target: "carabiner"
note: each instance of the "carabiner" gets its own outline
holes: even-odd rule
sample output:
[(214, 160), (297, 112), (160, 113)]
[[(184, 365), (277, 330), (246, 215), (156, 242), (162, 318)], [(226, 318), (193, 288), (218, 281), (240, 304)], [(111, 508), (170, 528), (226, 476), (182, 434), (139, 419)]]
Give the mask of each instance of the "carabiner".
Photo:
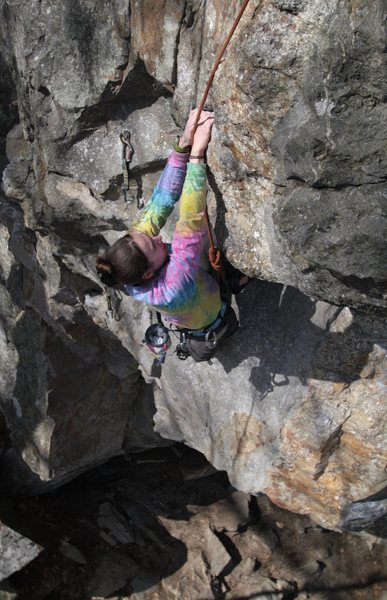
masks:
[[(207, 332), (205, 338), (206, 345), (207, 345), (209, 349), (211, 349), (215, 348), (218, 342), (216, 332), (211, 330)], [(213, 339), (210, 338), (213, 336)]]

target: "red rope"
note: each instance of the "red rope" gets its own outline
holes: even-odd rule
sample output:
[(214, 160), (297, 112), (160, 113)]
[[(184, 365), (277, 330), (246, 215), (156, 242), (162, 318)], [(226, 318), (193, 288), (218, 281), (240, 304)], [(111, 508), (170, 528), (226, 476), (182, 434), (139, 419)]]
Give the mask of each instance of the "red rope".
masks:
[[(214, 79), (215, 74), (223, 57), (224, 53), (242, 16), (250, 0), (244, 0), (239, 12), (229, 33), (220, 51), (210, 74), (203, 96), (199, 105), (191, 137), (191, 144), (192, 144), (198, 125), (201, 113), (205, 104), (209, 92)], [(219, 278), (224, 279), (221, 262), (221, 254), (218, 248), (215, 247), (213, 237), (211, 226), (209, 219), (207, 208), (207, 206), (205, 212), (206, 221), (210, 243), (209, 254), (209, 259), (212, 267), (216, 272)]]
[(198, 112), (196, 118), (193, 128), (192, 137), (191, 135), (192, 142), (198, 126), (199, 119), (204, 106), (214, 78), (216, 72), (222, 59), (226, 49), (241, 18), (250, 0), (244, 0), (240, 10), (228, 35), (219, 53), (209, 77), (204, 93), (198, 108)]

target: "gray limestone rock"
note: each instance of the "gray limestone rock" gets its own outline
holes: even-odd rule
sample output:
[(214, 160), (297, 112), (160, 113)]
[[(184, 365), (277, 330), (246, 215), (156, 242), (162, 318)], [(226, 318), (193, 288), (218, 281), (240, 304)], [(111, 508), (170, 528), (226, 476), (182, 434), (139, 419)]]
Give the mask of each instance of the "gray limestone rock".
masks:
[(226, 245), (230, 259), (242, 269), (263, 278), (293, 285), (310, 295), (332, 302), (380, 312), (385, 309), (386, 282), (384, 265), (387, 259), (385, 222), (387, 157), (385, 135), (379, 123), (386, 121), (385, 97), (387, 86), (386, 56), (383, 50), (386, 33), (383, 1), (357, 3), (355, 8), (340, 0), (323, 5), (318, 0), (310, 2), (278, 2), (260, 3), (251, 21), (242, 26), (238, 41), (230, 50), (214, 85), (217, 101), (222, 108), (217, 138), (224, 148), (213, 151), (215, 181), (227, 209), (222, 226), (229, 234)]
[[(3, 239), (11, 253), (4, 252), (2, 263), (1, 314), (8, 317), (2, 322), (1, 349), (1, 404), (12, 440), (12, 451), (7, 453), (10, 464), (14, 464), (14, 476), (22, 487), (32, 485), (39, 489), (40, 480), (58, 482), (126, 450), (166, 444), (152, 430), (153, 398), (148, 386), (144, 384), (134, 359), (112, 332), (95, 324), (93, 318), (93, 300), (100, 295), (104, 308), (100, 317), (105, 325), (109, 320), (106, 302), (99, 282), (89, 278), (90, 268), (73, 255), (75, 230), (70, 227), (66, 230), (64, 213), (60, 215), (62, 239), (53, 234), (36, 234), (24, 227), (21, 206), (3, 202), (1, 208)], [(32, 472), (30, 477), (22, 466), (24, 462)], [(71, 229), (71, 238), (66, 241), (66, 235)], [(70, 204), (66, 210), (75, 212)]]
[(58, 148), (48, 158), (48, 167), (50, 171), (64, 174), (87, 185), (94, 194), (104, 194), (109, 199), (114, 199), (114, 189), (111, 184), (122, 185), (122, 145), (120, 141), (120, 135), (122, 131), (127, 130), (131, 131), (131, 142), (134, 148), (134, 153), (130, 168), (134, 173), (159, 167), (167, 157), (177, 131), (176, 126), (171, 118), (169, 101), (164, 98), (160, 98), (150, 108), (135, 110), (123, 121), (107, 123), (102, 127), (94, 131), (88, 136), (76, 142), (65, 152)]
[(0, 554), (1, 558), (0, 565), (0, 581), (6, 579), (13, 573), (17, 572), (30, 562), (37, 557), (42, 550), (40, 546), (2, 523), (0, 523)]
[[(349, 600), (357, 596), (383, 600), (387, 587), (385, 578), (387, 549), (382, 539), (372, 536), (333, 532), (322, 528), (308, 518), (279, 508), (264, 495), (253, 497), (233, 490), (223, 472), (193, 482), (183, 482), (178, 475), (183, 457), (172, 451), (155, 451), (137, 454), (130, 462), (117, 458), (44, 497), (29, 497), (16, 507), (16, 514), (24, 526), (33, 524), (41, 537), (49, 535), (50, 543), (58, 542), (59, 553), (44, 552), (36, 562), (15, 577), (12, 582), (18, 597), (45, 596), (72, 598), (82, 594), (96, 600), (108, 596), (113, 600), (139, 600), (181, 598), (215, 600), (222, 595), (227, 600), (247, 598), (285, 598), (297, 594), (307, 600), (311, 598)], [(0, 589), (12, 591), (8, 582), (1, 582)], [(0, 592), (0, 599), (9, 600), (14, 597)]]

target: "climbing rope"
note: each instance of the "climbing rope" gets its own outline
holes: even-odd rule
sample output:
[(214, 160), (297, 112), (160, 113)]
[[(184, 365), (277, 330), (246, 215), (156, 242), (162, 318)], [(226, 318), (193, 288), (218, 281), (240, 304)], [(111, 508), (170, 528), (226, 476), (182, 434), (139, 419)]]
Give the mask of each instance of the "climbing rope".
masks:
[[(216, 59), (208, 80), (200, 103), (198, 109), (191, 137), (191, 146), (199, 123), (201, 113), (203, 109), (215, 75), (226, 49), (243, 14), (250, 0), (244, 0), (242, 5), (230, 31), (224, 42), (222, 47)], [(219, 279), (224, 281), (224, 275), (221, 262), (221, 251), (215, 246), (207, 208), (206, 205), (205, 215), (209, 239), (210, 242), (209, 255), (210, 264), (216, 273)]]
[[(191, 136), (191, 146), (192, 144), (205, 103), (216, 73), (227, 47), (242, 16), (250, 0), (244, 0), (237, 16), (226, 38), (216, 59), (208, 80), (200, 103), (198, 109)], [(122, 188), (126, 204), (130, 202), (129, 193), (129, 175), (130, 163), (133, 157), (134, 149), (130, 141), (130, 131), (123, 131), (120, 136), (122, 144), (122, 161), (123, 183)], [(215, 245), (207, 208), (206, 206), (205, 214), (206, 222), (210, 244), (209, 251), (209, 260), (212, 267), (220, 280), (224, 281), (224, 275), (222, 269), (221, 251)], [(138, 200), (138, 209), (142, 208)]]

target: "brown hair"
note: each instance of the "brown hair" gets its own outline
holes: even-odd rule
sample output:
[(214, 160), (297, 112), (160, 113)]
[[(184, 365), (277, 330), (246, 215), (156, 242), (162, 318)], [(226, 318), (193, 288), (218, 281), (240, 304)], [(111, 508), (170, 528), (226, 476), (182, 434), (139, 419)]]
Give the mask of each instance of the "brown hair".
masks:
[(119, 283), (124, 283), (134, 285), (142, 284), (143, 275), (149, 267), (147, 259), (144, 254), (135, 243), (129, 233), (118, 240), (107, 250), (103, 256), (99, 256), (96, 261), (96, 271), (100, 274), (102, 283), (109, 286)]

